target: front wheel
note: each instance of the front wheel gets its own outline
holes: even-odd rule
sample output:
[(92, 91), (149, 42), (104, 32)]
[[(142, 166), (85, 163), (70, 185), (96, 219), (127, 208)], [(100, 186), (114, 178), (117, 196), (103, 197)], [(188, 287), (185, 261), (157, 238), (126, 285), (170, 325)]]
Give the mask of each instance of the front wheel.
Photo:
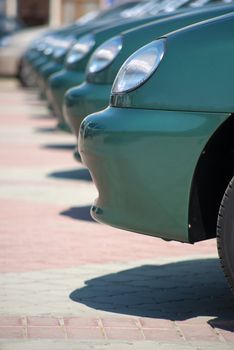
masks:
[(234, 176), (228, 186), (223, 197), (220, 207), (218, 216), (217, 229), (217, 246), (222, 268), (233, 293), (234, 293)]
[(18, 68), (18, 78), (20, 82), (20, 84), (24, 87), (29, 88), (33, 88), (36, 86), (36, 82), (35, 78), (32, 74), (31, 70), (30, 69), (24, 61), (25, 60), (21, 60), (21, 61)]

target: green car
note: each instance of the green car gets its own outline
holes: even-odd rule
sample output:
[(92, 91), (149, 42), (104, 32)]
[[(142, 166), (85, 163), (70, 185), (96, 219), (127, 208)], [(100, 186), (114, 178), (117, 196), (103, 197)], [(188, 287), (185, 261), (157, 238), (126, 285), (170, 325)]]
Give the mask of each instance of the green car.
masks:
[(117, 76), (112, 88), (110, 107), (100, 112), (87, 117), (81, 125), (79, 137), (79, 148), (83, 162), (87, 165), (100, 194), (91, 210), (93, 217), (97, 220), (120, 228), (166, 239), (190, 243), (217, 237), (219, 253), (225, 273), (234, 292), (234, 187), (233, 178), (234, 160), (233, 156), (234, 146), (234, 94), (233, 90), (234, 76), (233, 64), (234, 60), (234, 12), (187, 27), (163, 36), (138, 50), (124, 63)]
[[(52, 66), (45, 67), (45, 71), (41, 72), (44, 77), (44, 84), (47, 85), (47, 97), (54, 109), (60, 121), (60, 125), (64, 124), (63, 108), (62, 110), (64, 93), (71, 87), (81, 84), (85, 79), (85, 70), (89, 59), (91, 55), (97, 47), (110, 38), (124, 31), (134, 28), (138, 26), (147, 24), (153, 21), (173, 16), (176, 12), (157, 13), (163, 9), (163, 7), (171, 5), (173, 9), (178, 8), (177, 13), (184, 13), (195, 9), (185, 7), (194, 2), (190, 0), (181, 0), (176, 2), (165, 0), (158, 5), (156, 1), (152, 1), (144, 5), (138, 6), (137, 5), (138, 13), (135, 8), (135, 20), (130, 20), (128, 19), (117, 24), (107, 27), (102, 30), (98, 30), (91, 32), (87, 35), (82, 36), (69, 52), (66, 58), (65, 64), (65, 68), (61, 71), (51, 76), (47, 82), (47, 79), (51, 72)], [(132, 12), (133, 8), (127, 12)], [(135, 49), (142, 45), (138, 45)], [(140, 8), (141, 12), (138, 14)]]
[[(65, 96), (64, 103), (64, 114), (69, 125), (76, 135), (78, 135), (80, 124), (85, 117), (90, 114), (98, 111), (108, 106), (111, 89), (113, 82), (118, 71), (124, 62), (132, 53), (145, 44), (164, 34), (203, 20), (218, 16), (227, 13), (234, 11), (234, 5), (221, 5), (223, 6), (207, 7), (188, 13), (178, 15), (148, 24), (123, 33), (107, 41), (96, 50), (90, 60), (86, 72), (86, 81), (81, 85), (68, 90)], [(70, 78), (69, 83), (74, 83), (77, 79), (77, 74), (70, 73)], [(51, 80), (51, 83), (57, 79), (63, 77), (65, 73), (63, 71)], [(76, 158), (79, 159), (79, 153), (75, 152)], [(64, 89), (69, 86), (63, 82)], [(57, 100), (61, 101), (63, 96), (59, 96)], [(82, 82), (83, 75), (80, 75), (80, 82)]]
[(72, 37), (65, 41), (63, 38), (70, 35), (71, 32), (77, 28), (77, 25), (72, 24), (61, 29), (52, 31), (49, 32), (34, 42), (30, 46), (25, 53), (22, 60), (21, 65), (21, 69), (24, 73), (22, 79), (25, 86), (30, 85), (30, 81), (33, 76), (34, 81), (35, 79), (36, 85), (40, 85), (40, 78), (38, 74), (38, 70), (45, 65), (52, 61), (54, 55), (60, 55), (67, 50), (72, 39)]
[(24, 60), (26, 64), (30, 65), (32, 69), (36, 69), (42, 65), (50, 62), (53, 56), (54, 50), (58, 45), (58, 49), (62, 49), (64, 45), (64, 41), (63, 38), (68, 37), (72, 31), (76, 30), (78, 26), (77, 24), (73, 24), (67, 26), (60, 29), (50, 31), (45, 35), (40, 38), (28, 48), (24, 55)]
[[(172, 13), (165, 13), (161, 14), (154, 16), (147, 14), (143, 18), (121, 22), (120, 24), (116, 24), (94, 31), (87, 33), (81, 37), (71, 49), (66, 57), (65, 68), (56, 74), (50, 75), (52, 66), (47, 66), (43, 68), (45, 70), (40, 69), (41, 78), (46, 89), (47, 98), (55, 110), (60, 122), (60, 126), (64, 124), (63, 109), (62, 111), (63, 103), (63, 98), (66, 91), (71, 87), (82, 83), (85, 79), (85, 70), (90, 57), (97, 47), (110, 38), (122, 32), (151, 22), (163, 18), (167, 18), (173, 15)], [(56, 67), (55, 63), (53, 67)]]
[[(158, 0), (147, 0), (140, 3), (140, 1), (135, 1), (121, 4), (99, 14), (93, 21), (89, 21), (88, 23), (80, 24), (80, 20), (76, 23), (54, 32), (54, 34), (49, 36), (46, 42), (42, 43), (42, 54), (33, 62), (32, 66), (34, 73), (37, 77), (39, 86), (41, 91), (45, 89), (46, 81), (50, 75), (61, 70), (64, 66), (65, 58), (70, 48), (75, 41), (80, 40), (83, 42), (83, 36), (86, 40), (86, 34), (90, 33), (91, 31), (106, 28), (115, 24), (128, 28), (127, 22), (131, 29), (133, 21), (130, 14), (134, 9), (138, 9), (138, 13), (135, 17), (142, 20), (142, 23), (146, 23), (144, 18), (149, 17), (151, 11), (154, 12), (156, 7), (158, 13)], [(183, 3), (189, 2), (191, 0), (179, 0)], [(128, 15), (124, 15), (127, 10)], [(150, 12), (148, 9), (150, 6)]]
[(48, 59), (48, 56), (52, 57), (53, 50), (45, 50), (53, 47), (56, 39), (60, 38), (64, 38), (71, 33), (76, 30), (80, 30), (81, 31), (88, 27), (91, 28), (99, 23), (103, 24), (107, 21), (112, 21), (119, 16), (121, 20), (121, 13), (133, 7), (133, 8), (140, 3), (140, 0), (136, 0), (118, 5), (106, 10), (93, 15), (88, 14), (82, 17), (77, 21), (69, 25), (54, 30), (50, 30), (48, 34), (41, 37), (41, 40), (31, 45), (25, 54), (25, 60), (34, 65), (34, 61), (44, 56)]
[[(42, 91), (44, 88), (40, 75), (47, 76), (63, 68), (64, 60), (69, 48), (73, 41), (93, 29), (100, 28), (116, 21), (120, 22), (127, 20), (121, 15), (126, 11), (140, 4), (140, 0), (136, 0), (115, 6), (105, 11), (102, 11), (93, 17), (94, 16), (85, 16), (79, 20), (72, 24), (49, 32), (47, 36), (43, 38), (38, 44), (31, 46), (25, 55), (25, 60), (27, 64), (29, 64), (33, 72), (37, 77), (39, 85)], [(155, 4), (157, 0), (152, 1)], [(144, 1), (146, 4), (150, 1)]]

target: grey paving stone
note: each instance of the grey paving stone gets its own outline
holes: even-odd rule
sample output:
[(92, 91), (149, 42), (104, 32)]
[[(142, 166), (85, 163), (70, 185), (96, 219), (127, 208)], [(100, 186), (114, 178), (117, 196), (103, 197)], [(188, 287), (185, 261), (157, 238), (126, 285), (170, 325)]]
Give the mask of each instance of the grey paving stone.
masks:
[[(169, 319), (181, 320), (196, 317), (206, 316), (212, 318), (216, 317), (220, 319), (233, 317), (234, 311), (234, 300), (224, 280), (218, 280), (219, 272), (217, 272), (217, 290), (212, 281), (207, 283), (206, 289), (202, 286), (193, 289), (187, 294), (187, 287), (180, 283), (175, 290), (171, 288), (165, 288), (163, 281), (156, 288), (146, 281), (139, 288), (132, 282), (120, 284), (116, 282), (116, 274), (128, 274), (128, 270), (141, 270), (142, 262), (133, 262), (125, 263), (87, 265), (76, 268), (60, 269), (21, 273), (7, 273), (0, 275), (0, 313), (36, 315), (47, 314), (70, 314), (77, 316), (81, 312), (87, 315), (96, 313), (103, 314), (108, 313), (127, 314), (132, 316), (159, 317)], [(150, 270), (154, 268), (154, 264), (158, 265), (160, 261), (152, 260)], [(163, 261), (163, 266), (170, 266), (170, 259)], [(191, 275), (186, 277), (189, 281), (193, 281), (195, 287), (196, 282)], [(134, 277), (141, 280), (141, 275)]]

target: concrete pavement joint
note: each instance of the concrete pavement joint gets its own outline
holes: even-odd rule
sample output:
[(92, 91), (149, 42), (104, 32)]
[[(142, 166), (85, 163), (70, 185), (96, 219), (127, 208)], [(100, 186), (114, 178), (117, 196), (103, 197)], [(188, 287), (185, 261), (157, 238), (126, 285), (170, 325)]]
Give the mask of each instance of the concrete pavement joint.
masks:
[(104, 338), (107, 339), (107, 335), (103, 324), (102, 321), (102, 319), (100, 318), (97, 319), (98, 325)]
[(176, 330), (181, 338), (185, 341), (186, 340), (184, 335), (176, 321), (173, 322), (175, 329), (176, 327)]

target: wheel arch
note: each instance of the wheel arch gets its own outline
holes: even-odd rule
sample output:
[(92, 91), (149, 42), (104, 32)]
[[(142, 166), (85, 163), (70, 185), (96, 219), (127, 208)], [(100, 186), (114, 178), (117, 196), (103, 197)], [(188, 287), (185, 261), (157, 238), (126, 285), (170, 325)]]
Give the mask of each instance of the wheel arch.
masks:
[(234, 114), (231, 115), (215, 132), (211, 137), (202, 152), (200, 156), (194, 172), (190, 193), (188, 218), (189, 218), (188, 227), (189, 225), (189, 241), (192, 243), (199, 241), (216, 237), (216, 228), (219, 208), (225, 191), (233, 175), (234, 165)]

